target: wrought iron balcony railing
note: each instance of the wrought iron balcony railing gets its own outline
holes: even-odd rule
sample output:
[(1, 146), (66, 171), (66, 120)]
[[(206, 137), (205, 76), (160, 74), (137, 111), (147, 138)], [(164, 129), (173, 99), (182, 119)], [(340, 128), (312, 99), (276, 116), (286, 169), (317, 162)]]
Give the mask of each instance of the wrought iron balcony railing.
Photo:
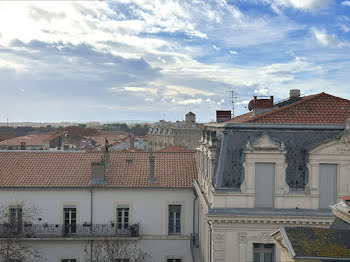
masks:
[(73, 237), (84, 237), (88, 238), (101, 237), (139, 237), (139, 224), (130, 225), (126, 228), (122, 229), (117, 228), (116, 224), (110, 223), (112, 224), (75, 224), (77, 225), (69, 224), (23, 224), (19, 225), (5, 224), (0, 224), (0, 238), (50, 238)]

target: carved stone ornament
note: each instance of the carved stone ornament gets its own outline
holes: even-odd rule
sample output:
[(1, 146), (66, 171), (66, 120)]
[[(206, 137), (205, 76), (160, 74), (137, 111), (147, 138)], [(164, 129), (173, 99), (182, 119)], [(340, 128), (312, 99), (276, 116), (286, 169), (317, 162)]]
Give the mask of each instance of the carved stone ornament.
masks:
[(241, 243), (245, 243), (247, 240), (247, 234), (245, 233), (240, 233), (239, 236), (239, 240)]
[(264, 149), (272, 149), (281, 150), (285, 149), (285, 146), (283, 142), (277, 142), (271, 139), (269, 135), (267, 133), (263, 133), (261, 137), (255, 141), (253, 142), (248, 141), (246, 145), (246, 148), (252, 150), (257, 149), (255, 150)]
[(224, 240), (224, 234), (222, 233), (218, 233), (214, 234), (214, 237), (215, 241), (220, 240)]

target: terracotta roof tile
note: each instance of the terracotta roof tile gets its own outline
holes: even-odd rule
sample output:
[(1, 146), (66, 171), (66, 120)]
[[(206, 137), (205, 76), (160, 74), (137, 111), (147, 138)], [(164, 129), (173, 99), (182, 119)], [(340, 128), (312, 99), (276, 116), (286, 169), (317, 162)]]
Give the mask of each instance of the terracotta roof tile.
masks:
[(42, 146), (45, 142), (49, 141), (50, 137), (54, 136), (53, 135), (52, 133), (47, 133), (49, 134), (32, 134), (24, 136), (16, 137), (11, 139), (5, 140), (0, 142), (0, 145), (16, 146), (20, 146), (21, 144), (21, 142), (25, 142), (27, 146)]
[(163, 148), (157, 151), (158, 152), (195, 152), (195, 150), (190, 150), (186, 148), (188, 147), (184, 146), (170, 146)]
[(319, 93), (321, 94), (312, 95), (301, 98), (298, 102), (288, 105), (254, 117), (253, 112), (242, 115), (226, 122), (227, 123), (268, 123), (291, 124), (344, 124), (347, 119), (350, 118), (350, 100), (341, 98), (325, 93)]
[[(88, 187), (91, 175), (91, 163), (99, 161), (104, 153), (96, 152), (30, 152), (9, 151), (5, 152), (0, 152), (0, 187)], [(156, 182), (151, 184), (148, 180), (150, 171), (149, 156), (152, 154), (148, 152), (110, 152), (111, 166), (106, 175), (107, 182), (102, 186), (107, 187), (125, 187), (129, 188), (150, 187), (161, 187), (190, 188), (196, 177), (195, 154), (192, 152), (170, 153), (152, 153), (155, 157), (155, 174)]]

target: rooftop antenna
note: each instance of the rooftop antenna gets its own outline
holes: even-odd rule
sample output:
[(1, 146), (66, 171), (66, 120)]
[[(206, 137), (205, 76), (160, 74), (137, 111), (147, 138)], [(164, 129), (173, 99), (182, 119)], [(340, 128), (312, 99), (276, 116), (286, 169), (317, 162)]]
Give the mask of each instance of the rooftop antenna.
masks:
[(229, 91), (228, 92), (230, 93), (231, 97), (232, 113), (232, 118), (236, 117), (235, 116), (234, 112), (236, 99), (240, 97), (236, 96), (236, 93), (234, 89), (233, 88)]

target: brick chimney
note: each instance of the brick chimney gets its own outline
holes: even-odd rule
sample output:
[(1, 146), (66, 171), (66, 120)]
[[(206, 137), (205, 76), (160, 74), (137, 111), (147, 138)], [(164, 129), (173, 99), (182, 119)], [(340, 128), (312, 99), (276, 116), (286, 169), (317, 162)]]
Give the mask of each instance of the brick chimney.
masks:
[(152, 153), (149, 157), (150, 173), (149, 182), (152, 183), (156, 182), (155, 173), (155, 157)]
[(256, 116), (270, 111), (273, 110), (274, 106), (274, 99), (271, 95), (269, 99), (263, 98), (259, 98), (256, 96), (254, 96), (254, 115)]
[(134, 148), (134, 135), (133, 134), (129, 134), (129, 145), (131, 149)]
[(106, 181), (106, 173), (110, 168), (110, 153), (109, 151), (105, 151), (101, 157), (101, 161), (97, 162), (92, 162), (91, 165), (91, 173), (90, 184), (93, 185), (104, 184)]
[(231, 119), (231, 111), (229, 110), (216, 110), (216, 121), (217, 123), (224, 122)]

